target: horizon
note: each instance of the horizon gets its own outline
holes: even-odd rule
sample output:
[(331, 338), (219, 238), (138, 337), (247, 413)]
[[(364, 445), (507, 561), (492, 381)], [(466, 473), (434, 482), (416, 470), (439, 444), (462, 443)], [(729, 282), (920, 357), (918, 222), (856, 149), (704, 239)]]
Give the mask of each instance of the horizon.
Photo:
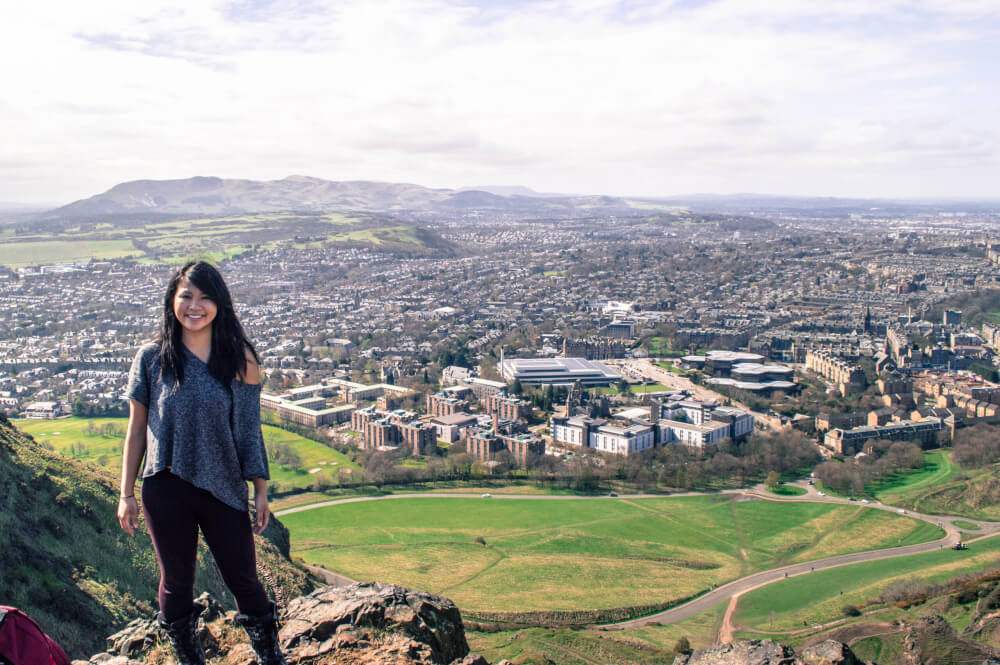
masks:
[(183, 179), (191, 173), (225, 173), (265, 181), (298, 171), (331, 180), (373, 180), (458, 188), (454, 183), (522, 183), (538, 192), (575, 192), (635, 198), (686, 196), (676, 192), (786, 192), (777, 196), (854, 198), (991, 200), (997, 197), (1000, 91), (991, 63), (1000, 59), (1000, 6), (975, 0), (904, 0), (886, 7), (846, 1), (822, 5), (796, 0), (764, 4), (731, 0), (620, 0), (491, 2), (486, 0), (399, 0), (387, 5), (326, 0), (304, 3), (255, 0), (200, 2), (98, 0), (97, 6), (47, 2), (17, 8), (0, 27), (0, 53), (19, 65), (5, 79), (8, 104), (0, 104), (0, 201), (43, 203), (77, 201), (135, 179)]

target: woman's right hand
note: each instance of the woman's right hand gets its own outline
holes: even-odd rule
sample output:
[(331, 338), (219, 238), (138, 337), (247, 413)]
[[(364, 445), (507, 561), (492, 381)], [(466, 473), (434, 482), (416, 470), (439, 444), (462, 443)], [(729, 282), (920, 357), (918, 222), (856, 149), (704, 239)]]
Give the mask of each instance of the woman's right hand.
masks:
[(134, 497), (120, 498), (117, 513), (118, 518), (121, 528), (126, 531), (129, 535), (134, 536), (134, 529), (139, 526), (139, 512), (137, 502)]

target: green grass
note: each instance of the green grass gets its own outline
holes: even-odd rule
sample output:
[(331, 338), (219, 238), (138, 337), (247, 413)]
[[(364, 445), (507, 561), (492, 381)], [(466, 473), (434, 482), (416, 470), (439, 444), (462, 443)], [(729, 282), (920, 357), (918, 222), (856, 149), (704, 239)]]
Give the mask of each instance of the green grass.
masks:
[(950, 452), (943, 450), (935, 450), (924, 453), (924, 466), (920, 469), (911, 473), (896, 474), (876, 484), (869, 488), (870, 492), (881, 501), (891, 505), (895, 505), (925, 488), (937, 486), (949, 480), (954, 474), (955, 468), (950, 459)]
[[(501, 611), (598, 609), (654, 603), (683, 598), (742, 575), (792, 562), (939, 537), (940, 531), (909, 518), (860, 507), (801, 502), (738, 501), (723, 496), (628, 500), (524, 500), (419, 498), (337, 505), (285, 516), (297, 556), (355, 579), (377, 579), (447, 595), (466, 611)], [(476, 542), (477, 536), (486, 540), (486, 547)]]
[(135, 248), (130, 240), (53, 240), (44, 241), (6, 242), (0, 244), (0, 264), (13, 268), (31, 265), (87, 261), (92, 258), (140, 257), (144, 253)]
[(981, 469), (963, 470), (952, 462), (950, 450), (937, 450), (926, 453), (924, 467), (915, 473), (895, 477), (876, 489), (874, 495), (883, 502), (930, 514), (947, 514), (987, 520), (1000, 520), (1000, 505), (990, 495), (990, 485), (1000, 471), (1000, 465)]
[(882, 560), (825, 570), (780, 581), (748, 593), (741, 597), (735, 617), (736, 624), (749, 630), (771, 630), (771, 612), (774, 616), (773, 630), (794, 630), (802, 627), (803, 620), (809, 625), (826, 623), (843, 617), (841, 609), (846, 604), (862, 605), (877, 598), (883, 589), (895, 580), (917, 578), (928, 581), (939, 581), (961, 574), (976, 571), (990, 565), (995, 565), (1000, 548), (1000, 536), (975, 542), (967, 551), (955, 551), (946, 547), (937, 551), (916, 555)]
[(773, 489), (767, 490), (771, 493), (780, 496), (801, 496), (807, 494), (807, 490), (803, 488), (793, 485), (786, 485), (782, 484)]
[[(99, 418), (89, 419), (72, 417), (58, 420), (22, 420), (15, 423), (18, 428), (34, 437), (38, 442), (50, 445), (58, 452), (78, 460), (101, 465), (112, 470), (120, 469), (123, 437), (127, 422), (127, 418)], [(339, 468), (347, 468), (355, 471), (361, 468), (342, 454), (322, 444), (270, 425), (263, 425), (262, 429), (266, 444), (282, 443), (291, 445), (303, 460), (303, 469), (295, 470), (276, 464), (271, 465), (272, 482), (298, 487), (307, 487), (315, 480), (317, 473), (336, 473)], [(121, 434), (108, 436), (98, 431), (111, 424)], [(91, 426), (99, 432), (87, 432)], [(316, 473), (308, 473), (313, 469), (321, 469)]]
[(951, 523), (960, 529), (968, 531), (977, 531), (981, 528), (976, 524), (962, 520), (955, 520)]

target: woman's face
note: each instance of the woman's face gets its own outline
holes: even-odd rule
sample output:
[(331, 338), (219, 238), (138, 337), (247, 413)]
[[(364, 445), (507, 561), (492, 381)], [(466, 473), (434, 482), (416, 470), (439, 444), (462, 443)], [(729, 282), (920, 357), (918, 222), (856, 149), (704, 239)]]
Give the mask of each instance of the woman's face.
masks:
[(212, 300), (186, 278), (182, 278), (179, 284), (173, 302), (174, 314), (185, 331), (195, 333), (211, 328), (212, 323), (217, 313), (217, 304)]

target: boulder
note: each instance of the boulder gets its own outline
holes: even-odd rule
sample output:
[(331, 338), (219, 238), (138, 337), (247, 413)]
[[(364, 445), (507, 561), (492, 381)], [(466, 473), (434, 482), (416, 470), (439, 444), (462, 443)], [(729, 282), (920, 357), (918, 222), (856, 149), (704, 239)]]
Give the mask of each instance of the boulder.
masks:
[(797, 658), (792, 650), (788, 647), (770, 640), (751, 640), (729, 643), (719, 647), (709, 649), (697, 650), (689, 654), (677, 656), (674, 661), (674, 665), (804, 665), (803, 661)]
[(808, 665), (865, 665), (855, 655), (846, 644), (833, 640), (826, 640), (817, 644), (803, 648), (800, 655), (801, 659)]
[[(466, 657), (469, 651), (459, 610), (449, 599), (397, 586), (370, 582), (341, 587), (324, 587), (290, 602), (284, 613), (284, 622), (279, 634), (282, 647), (289, 652), (301, 650), (314, 657), (335, 647), (337, 641), (369, 641), (377, 643), (387, 634), (399, 634), (407, 637), (417, 645), (426, 645), (433, 662), (443, 665)], [(349, 636), (341, 626), (349, 626), (365, 630)]]

